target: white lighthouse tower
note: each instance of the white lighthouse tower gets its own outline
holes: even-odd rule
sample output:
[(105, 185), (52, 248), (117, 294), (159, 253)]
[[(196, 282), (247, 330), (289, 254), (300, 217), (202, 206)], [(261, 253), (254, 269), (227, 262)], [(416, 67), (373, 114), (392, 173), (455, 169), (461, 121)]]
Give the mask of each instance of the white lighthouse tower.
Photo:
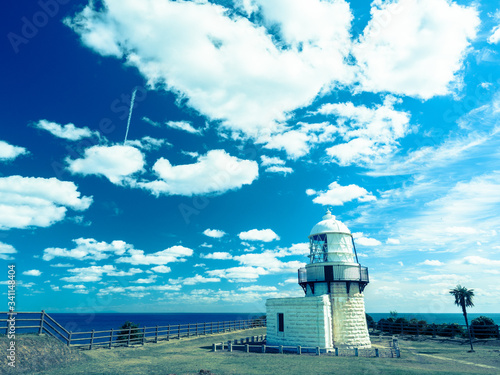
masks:
[(325, 348), (369, 348), (371, 345), (366, 322), (363, 290), (369, 281), (368, 269), (359, 264), (352, 234), (346, 226), (327, 211), (323, 219), (314, 226), (309, 236), (310, 245), (309, 264), (299, 270), (298, 281), (305, 293), (305, 297), (269, 299), (266, 303), (267, 315), (267, 340), (270, 345), (285, 345), (318, 346)]

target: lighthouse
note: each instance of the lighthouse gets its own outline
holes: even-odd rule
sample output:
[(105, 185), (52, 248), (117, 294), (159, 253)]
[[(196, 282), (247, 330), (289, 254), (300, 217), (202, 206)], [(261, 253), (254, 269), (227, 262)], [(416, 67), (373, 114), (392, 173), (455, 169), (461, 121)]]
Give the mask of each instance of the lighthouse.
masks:
[(312, 229), (309, 236), (309, 262), (306, 267), (298, 269), (298, 282), (304, 291), (305, 297), (268, 299), (266, 303), (267, 331), (267, 345), (296, 345), (328, 348), (370, 348), (371, 346), (365, 315), (364, 298), (363, 291), (369, 282), (368, 269), (359, 264), (353, 237), (349, 229), (328, 210), (321, 220)]

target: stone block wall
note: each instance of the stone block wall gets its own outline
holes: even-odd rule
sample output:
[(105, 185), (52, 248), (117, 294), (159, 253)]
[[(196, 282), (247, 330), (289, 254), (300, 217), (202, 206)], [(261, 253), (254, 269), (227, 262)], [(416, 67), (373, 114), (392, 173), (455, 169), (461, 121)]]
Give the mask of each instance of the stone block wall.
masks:
[[(268, 299), (266, 303), (267, 317), (267, 341), (268, 345), (286, 345), (297, 346), (297, 345), (314, 347), (319, 346), (323, 348), (328, 347), (332, 347), (331, 316), (331, 306), (328, 294), (323, 296), (309, 297)], [(278, 332), (278, 313), (284, 313), (284, 332)]]

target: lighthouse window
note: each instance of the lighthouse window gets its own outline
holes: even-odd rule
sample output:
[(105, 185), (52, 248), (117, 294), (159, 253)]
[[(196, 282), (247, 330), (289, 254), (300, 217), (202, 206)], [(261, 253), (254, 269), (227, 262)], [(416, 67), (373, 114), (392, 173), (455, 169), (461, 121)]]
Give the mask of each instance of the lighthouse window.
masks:
[(278, 313), (278, 332), (284, 332), (284, 314), (282, 313)]

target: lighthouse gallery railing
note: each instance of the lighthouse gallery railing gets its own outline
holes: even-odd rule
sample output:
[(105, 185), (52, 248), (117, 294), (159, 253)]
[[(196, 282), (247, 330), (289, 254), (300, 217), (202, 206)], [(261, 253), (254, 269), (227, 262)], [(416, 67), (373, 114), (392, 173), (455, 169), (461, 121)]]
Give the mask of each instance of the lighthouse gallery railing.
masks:
[(333, 265), (333, 278), (330, 280), (326, 280), (324, 269), (324, 267), (315, 267), (308, 270), (305, 268), (300, 268), (298, 271), (298, 280), (299, 284), (308, 282), (335, 281), (356, 281), (365, 283), (369, 282), (368, 268), (358, 265)]

